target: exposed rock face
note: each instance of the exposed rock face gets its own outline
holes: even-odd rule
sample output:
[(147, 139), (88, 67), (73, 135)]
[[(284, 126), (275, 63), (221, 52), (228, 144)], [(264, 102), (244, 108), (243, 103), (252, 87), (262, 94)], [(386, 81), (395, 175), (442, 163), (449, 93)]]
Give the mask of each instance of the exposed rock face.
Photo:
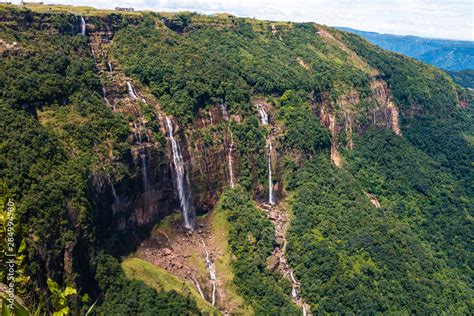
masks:
[(308, 70), (310, 69), (309, 65), (306, 64), (302, 58), (298, 57), (297, 56), (297, 61), (299, 65)]
[[(232, 143), (230, 131), (228, 130), (225, 116), (220, 106), (216, 106), (208, 110), (201, 110), (198, 114), (193, 124), (186, 132), (188, 155), (185, 159), (189, 159), (189, 164), (191, 168), (191, 179), (194, 204), (197, 210), (206, 211), (211, 210), (217, 201), (223, 189), (231, 183), (228, 160), (231, 146), (231, 143), (233, 148), (231, 155), (232, 159), (232, 171), (233, 177), (238, 178), (238, 150), (234, 147), (238, 144)], [(184, 144), (180, 144), (182, 149)]]
[(377, 209), (381, 208), (381, 204), (380, 203), (375, 196), (367, 192), (365, 193), (367, 197), (368, 197), (370, 201)]
[[(370, 79), (371, 95), (367, 98), (371, 105), (368, 109), (364, 109), (360, 107), (361, 98), (356, 90), (351, 90), (341, 96), (335, 101), (331, 101), (327, 93), (319, 97), (319, 104), (315, 101), (314, 91), (310, 96), (312, 108), (314, 115), (319, 117), (324, 126), (330, 130), (332, 138), (331, 147), (331, 159), (336, 166), (340, 167), (342, 163), (338, 148), (342, 146), (346, 148), (353, 149), (353, 144), (352, 137), (354, 132), (363, 133), (371, 126), (377, 128), (389, 128), (397, 135), (402, 136), (399, 121), (399, 111), (391, 96), (387, 83), (381, 78), (379, 72), (369, 65), (354, 52), (351, 50), (327, 29), (323, 27), (319, 27), (316, 33), (325, 40), (337, 46), (346, 53), (353, 65), (368, 75)], [(339, 135), (343, 132), (346, 134), (342, 141)], [(360, 120), (365, 117), (371, 117), (371, 120)]]
[(401, 131), (399, 125), (399, 115), (398, 110), (392, 99), (386, 82), (378, 78), (374, 78), (371, 83), (371, 88), (373, 92), (373, 98), (379, 106), (377, 110), (378, 114), (374, 111), (373, 115), (374, 119), (374, 125), (378, 124), (377, 123), (377, 116), (387, 128), (390, 128), (397, 135), (401, 135)]
[[(194, 285), (202, 297), (217, 308), (223, 310), (227, 308), (223, 299), (224, 295), (219, 285), (219, 276), (216, 272), (215, 267), (215, 262), (218, 254), (210, 241), (211, 235), (210, 228), (207, 223), (198, 223), (198, 229), (193, 231), (185, 230), (180, 222), (172, 222), (170, 227), (165, 228), (169, 232), (156, 228), (151, 232), (151, 237), (142, 243), (137, 252), (138, 256), (166, 270), (176, 276)], [(201, 266), (206, 266), (207, 272), (200, 269)]]
[(329, 127), (331, 134), (332, 138), (331, 147), (331, 159), (335, 166), (340, 168), (342, 165), (342, 161), (339, 153), (337, 149), (337, 145), (336, 138), (337, 134), (336, 125), (335, 115), (331, 114), (329, 116)]
[[(104, 170), (97, 171), (91, 180), (93, 194), (100, 221), (103, 225), (99, 231), (103, 238), (107, 239), (111, 236), (123, 234), (135, 241), (140, 240), (143, 230), (147, 230), (161, 218), (171, 213), (178, 205), (173, 188), (173, 180), (169, 160), (164, 146), (154, 140), (152, 131), (146, 127), (148, 123), (141, 111), (141, 106), (158, 106), (156, 100), (133, 87), (135, 97), (130, 96), (128, 84), (133, 81), (122, 73), (118, 64), (110, 59), (106, 49), (113, 37), (113, 29), (109, 20), (99, 20), (92, 24), (87, 24), (90, 46), (96, 60), (96, 67), (103, 83), (102, 90), (107, 105), (112, 107), (113, 112), (117, 115), (133, 117), (133, 121), (129, 122), (131, 150), (130, 155), (125, 162), (129, 176), (120, 180), (115, 175), (105, 171), (105, 166), (113, 166), (117, 163), (112, 153), (109, 157), (103, 157)], [(115, 240), (110, 240), (113, 246)], [(114, 65), (110, 68), (109, 63)]]

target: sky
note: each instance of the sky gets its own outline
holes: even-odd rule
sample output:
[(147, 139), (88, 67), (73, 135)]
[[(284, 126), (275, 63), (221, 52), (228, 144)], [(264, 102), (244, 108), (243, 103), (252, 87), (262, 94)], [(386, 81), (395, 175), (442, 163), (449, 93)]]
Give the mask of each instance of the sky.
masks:
[[(172, 11), (179, 11), (186, 10), (209, 14), (219, 12), (224, 12), (246, 17), (254, 17), (260, 19), (293, 21), (298, 22), (314, 22), (334, 26), (345, 26), (361, 30), (404, 35), (414, 35), (426, 37), (467, 40), (474, 41), (474, 0), (357, 0), (120, 0), (116, 1), (106, 0), (39, 0), (45, 3), (80, 5), (87, 5), (99, 8), (133, 7), (137, 10)], [(7, 0), (17, 4), (20, 0)], [(25, 0), (31, 2), (38, 2), (38, 0)]]

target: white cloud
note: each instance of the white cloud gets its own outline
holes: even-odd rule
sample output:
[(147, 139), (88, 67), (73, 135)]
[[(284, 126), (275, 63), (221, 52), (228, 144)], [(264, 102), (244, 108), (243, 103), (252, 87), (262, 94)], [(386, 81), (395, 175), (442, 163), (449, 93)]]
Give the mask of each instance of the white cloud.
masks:
[(41, 0), (47, 3), (59, 3), (75, 5), (88, 5), (103, 8), (113, 8), (117, 6), (122, 6), (159, 11), (168, 11), (187, 10), (205, 13), (226, 12), (240, 16), (244, 16), (275, 20), (310, 21), (335, 26), (346, 26), (363, 30), (405, 35), (409, 34), (429, 37), (474, 40), (474, 2), (470, 0), (389, 0), (385, 1), (369, 0), (225, 0), (122, 0), (115, 1), (107, 0)]

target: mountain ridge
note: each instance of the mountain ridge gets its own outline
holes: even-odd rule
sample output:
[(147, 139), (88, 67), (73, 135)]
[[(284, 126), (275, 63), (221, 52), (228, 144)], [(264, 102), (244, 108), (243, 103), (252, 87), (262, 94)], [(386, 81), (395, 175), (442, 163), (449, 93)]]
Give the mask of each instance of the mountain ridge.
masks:
[(403, 35), (385, 34), (374, 32), (362, 31), (346, 27), (336, 27), (338, 29), (360, 35), (375, 44), (385, 49), (401, 53), (410, 57), (412, 57), (446, 70), (455, 71), (469, 69), (474, 69), (474, 42), (457, 40), (428, 38), (409, 35)]

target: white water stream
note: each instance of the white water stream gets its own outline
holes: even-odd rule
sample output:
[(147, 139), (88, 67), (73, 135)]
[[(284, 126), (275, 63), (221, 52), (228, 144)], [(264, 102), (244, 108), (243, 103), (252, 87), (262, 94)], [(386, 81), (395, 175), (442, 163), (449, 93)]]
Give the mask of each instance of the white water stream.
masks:
[(183, 214), (185, 226), (186, 228), (191, 229), (193, 228), (190, 217), (189, 213), (190, 209), (189, 202), (190, 192), (187, 192), (187, 188), (190, 188), (189, 178), (185, 174), (185, 167), (181, 152), (179, 145), (175, 139), (173, 133), (173, 127), (171, 119), (168, 117), (165, 118), (168, 131), (168, 136), (172, 144), (173, 162), (175, 168), (176, 176), (176, 180), (178, 188), (178, 193)]

